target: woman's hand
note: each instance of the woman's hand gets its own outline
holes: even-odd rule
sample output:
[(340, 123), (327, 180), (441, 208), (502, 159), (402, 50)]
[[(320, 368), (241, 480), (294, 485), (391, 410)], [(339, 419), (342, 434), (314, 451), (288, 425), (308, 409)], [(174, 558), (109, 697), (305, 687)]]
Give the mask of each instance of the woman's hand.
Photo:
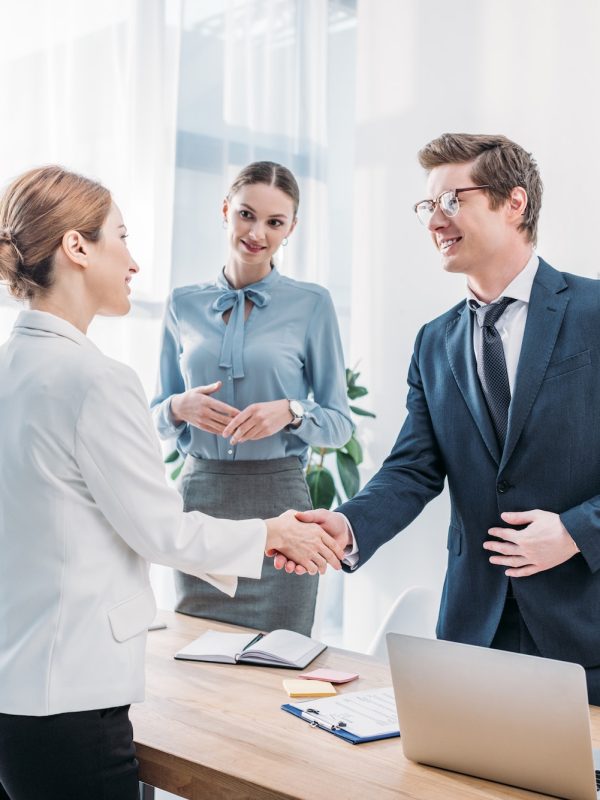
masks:
[(312, 575), (319, 573), (324, 575), (328, 564), (338, 571), (341, 567), (340, 561), (344, 554), (344, 547), (315, 523), (301, 522), (296, 517), (296, 512), (291, 510), (285, 512), (277, 518), (267, 519), (267, 538), (265, 550), (265, 554), (272, 557), (276, 554), (282, 554), (287, 559), (291, 560), (296, 568), (297, 575), (305, 571)]
[(223, 437), (231, 437), (231, 444), (235, 445), (247, 441), (256, 440), (270, 436), (281, 430), (292, 422), (294, 418), (289, 408), (289, 401), (283, 398), (282, 400), (254, 403), (250, 405), (229, 421), (223, 432)]
[(206, 432), (222, 435), (229, 421), (239, 415), (239, 410), (210, 396), (218, 391), (222, 385), (221, 380), (206, 386), (199, 386), (177, 395), (173, 395), (171, 402), (171, 414), (176, 425), (184, 421)]

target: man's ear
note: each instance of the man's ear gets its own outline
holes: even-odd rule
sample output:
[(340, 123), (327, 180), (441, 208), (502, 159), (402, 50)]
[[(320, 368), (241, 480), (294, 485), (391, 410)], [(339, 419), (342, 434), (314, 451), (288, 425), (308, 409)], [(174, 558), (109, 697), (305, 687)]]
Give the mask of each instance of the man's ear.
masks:
[(528, 198), (526, 190), (522, 187), (518, 186), (512, 189), (507, 204), (509, 210), (510, 216), (516, 218), (524, 215), (526, 209), (528, 204)]
[(89, 263), (89, 243), (77, 230), (69, 230), (64, 235), (61, 242), (61, 248), (68, 260), (83, 267), (87, 267)]

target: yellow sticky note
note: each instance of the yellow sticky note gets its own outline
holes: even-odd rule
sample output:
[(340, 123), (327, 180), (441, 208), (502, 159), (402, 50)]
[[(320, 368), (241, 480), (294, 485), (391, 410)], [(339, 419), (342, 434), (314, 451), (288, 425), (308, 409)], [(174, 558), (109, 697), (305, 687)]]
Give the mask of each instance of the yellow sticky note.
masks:
[(285, 690), (290, 697), (326, 697), (336, 695), (336, 690), (333, 685), (329, 682), (314, 680), (307, 681), (300, 679), (283, 679), (283, 685)]

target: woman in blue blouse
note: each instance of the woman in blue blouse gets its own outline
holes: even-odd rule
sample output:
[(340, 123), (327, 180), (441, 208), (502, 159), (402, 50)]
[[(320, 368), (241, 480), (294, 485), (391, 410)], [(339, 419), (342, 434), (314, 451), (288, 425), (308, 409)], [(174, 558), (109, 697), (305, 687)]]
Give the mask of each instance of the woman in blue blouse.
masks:
[[(151, 405), (159, 433), (164, 439), (176, 437), (178, 449), (187, 456), (181, 484), (186, 510), (196, 508), (214, 516), (232, 518), (271, 517), (291, 508), (306, 510), (312, 507), (303, 471), (309, 446), (340, 447), (351, 437), (352, 425), (346, 395), (344, 361), (336, 317), (329, 293), (318, 285), (293, 280), (278, 273), (271, 258), (296, 227), (299, 189), (290, 170), (273, 162), (256, 162), (244, 168), (235, 180), (223, 204), (223, 220), (228, 232), (229, 253), (226, 265), (213, 282), (174, 289), (167, 306), (163, 335), (158, 392)], [(267, 630), (285, 627), (310, 635), (317, 591), (318, 576), (289, 576), (265, 559), (261, 582), (241, 579), (235, 599), (226, 597), (195, 577), (176, 572), (177, 611)]]

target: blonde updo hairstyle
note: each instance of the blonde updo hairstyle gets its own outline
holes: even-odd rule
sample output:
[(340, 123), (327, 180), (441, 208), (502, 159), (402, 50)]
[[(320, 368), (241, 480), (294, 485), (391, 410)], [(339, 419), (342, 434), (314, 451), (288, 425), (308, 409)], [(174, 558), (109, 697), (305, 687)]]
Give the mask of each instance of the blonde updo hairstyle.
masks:
[(112, 202), (110, 192), (101, 184), (55, 165), (31, 169), (12, 182), (0, 198), (0, 280), (4, 282), (13, 296), (22, 300), (31, 300), (34, 296), (47, 290), (52, 286), (54, 275), (54, 256), (68, 230), (76, 230), (87, 240), (98, 241), (101, 235), (101, 228), (109, 213)]

